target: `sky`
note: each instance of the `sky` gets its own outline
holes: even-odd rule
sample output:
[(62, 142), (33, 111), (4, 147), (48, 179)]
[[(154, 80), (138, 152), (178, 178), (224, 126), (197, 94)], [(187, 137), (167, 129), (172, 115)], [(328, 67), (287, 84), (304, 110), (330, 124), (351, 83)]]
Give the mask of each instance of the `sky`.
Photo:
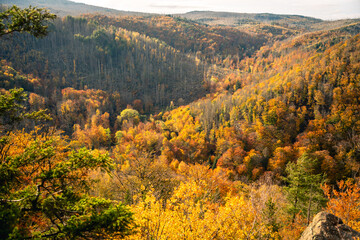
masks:
[(166, 14), (183, 13), (196, 10), (199, 11), (205, 10), (212, 11), (220, 11), (246, 13), (264, 13), (287, 14), (293, 14), (314, 17), (326, 20), (331, 20), (349, 18), (360, 18), (360, 0), (166, 0), (83, 0), (73, 0), (71, 1), (85, 3), (87, 4), (120, 10), (142, 12)]

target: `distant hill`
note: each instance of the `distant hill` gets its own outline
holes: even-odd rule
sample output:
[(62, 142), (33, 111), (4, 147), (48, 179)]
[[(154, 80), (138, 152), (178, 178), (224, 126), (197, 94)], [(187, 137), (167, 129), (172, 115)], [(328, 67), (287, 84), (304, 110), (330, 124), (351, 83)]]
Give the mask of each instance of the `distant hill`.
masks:
[(251, 29), (255, 32), (259, 32), (266, 33), (270, 31), (273, 35), (277, 35), (277, 32), (284, 30), (285, 31), (298, 31), (303, 32), (325, 30), (330, 30), (345, 27), (359, 22), (360, 19), (347, 19), (332, 21), (325, 21), (320, 19), (297, 15), (288, 15), (264, 13), (239, 13), (223, 12), (201, 11), (193, 11), (188, 13), (176, 15), (176, 16), (181, 17), (201, 23), (214, 26), (218, 25), (235, 27), (242, 30)]
[(116, 17), (111, 17), (100, 15), (86, 15), (85, 17), (90, 19), (96, 22), (100, 25), (111, 26), (118, 28), (123, 28), (132, 31), (138, 32), (165, 42), (169, 45), (185, 53), (198, 53), (211, 62), (215, 63), (218, 56), (221, 60), (230, 56), (236, 56), (241, 59), (247, 56), (251, 56), (254, 52), (262, 47), (269, 40), (262, 34), (250, 34), (245, 31), (240, 31), (236, 28), (216, 26), (208, 26), (181, 17), (169, 16), (142, 16), (130, 17), (126, 16)]
[(65, 0), (2, 0), (1, 3), (5, 5), (12, 5), (14, 4), (22, 8), (27, 7), (30, 5), (35, 6), (47, 8), (52, 12), (62, 17), (67, 15), (76, 16), (83, 15), (81, 14), (95, 13), (107, 15), (148, 15), (150, 14), (135, 12), (121, 11), (113, 9), (106, 8), (89, 5), (81, 3), (76, 3), (71, 1)]
[(314, 18), (297, 15), (285, 15), (265, 13), (239, 13), (223, 12), (201, 11), (193, 11), (188, 13), (177, 15), (185, 18), (200, 22), (210, 25), (218, 25), (237, 26), (245, 24), (257, 24), (262, 23), (273, 24), (277, 24), (281, 25), (284, 24), (295, 27), (301, 27), (314, 24), (323, 22), (323, 20)]
[[(298, 15), (275, 14), (267, 13), (242, 13), (224, 12), (202, 11), (192, 11), (184, 14), (174, 14), (173, 17), (179, 17), (194, 21), (198, 23), (213, 26), (225, 26), (234, 27), (240, 30), (268, 35), (278, 40), (281, 40), (290, 36), (310, 31), (329, 30), (340, 28), (359, 22), (360, 19), (348, 19), (332, 21), (325, 21), (320, 19)], [(17, 5), (22, 8), (30, 5), (47, 8), (52, 12), (61, 17), (69, 15), (76, 16), (87, 14), (94, 14), (112, 16), (153, 16), (157, 14), (124, 11), (94, 6), (81, 3), (77, 3), (67, 0), (2, 0), (0, 4), (9, 5)]]

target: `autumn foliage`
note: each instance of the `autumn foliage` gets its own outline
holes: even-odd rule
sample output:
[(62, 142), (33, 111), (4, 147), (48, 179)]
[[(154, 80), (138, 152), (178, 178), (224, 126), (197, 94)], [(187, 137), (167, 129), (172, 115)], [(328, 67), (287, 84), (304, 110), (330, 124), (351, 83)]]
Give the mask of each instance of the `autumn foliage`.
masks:
[(68, 17), (53, 23), (54, 34), (42, 41), (22, 36), (11, 42), (0, 39), (2, 49), (0, 67), (0, 183), (0, 238), (20, 238), (43, 237), (91, 239), (248, 239), (297, 239), (315, 214), (324, 209), (337, 215), (348, 225), (359, 231), (360, 203), (359, 173), (360, 167), (360, 36), (353, 33), (356, 24), (327, 31), (309, 32), (297, 35), (299, 28), (272, 25), (279, 31), (273, 40), (268, 29), (260, 29), (262, 25), (238, 29), (229, 27), (209, 26), (172, 16), (124, 17), (87, 16), (83, 18)]

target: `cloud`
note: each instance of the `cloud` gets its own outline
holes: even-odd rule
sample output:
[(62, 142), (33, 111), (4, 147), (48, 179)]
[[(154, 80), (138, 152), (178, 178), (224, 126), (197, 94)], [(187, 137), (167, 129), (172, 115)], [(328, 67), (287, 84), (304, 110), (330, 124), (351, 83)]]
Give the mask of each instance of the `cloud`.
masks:
[(185, 9), (192, 8), (201, 9), (202, 7), (203, 6), (198, 6), (182, 5), (166, 5), (150, 4), (152, 5), (147, 5), (151, 8), (158, 8), (173, 9), (173, 8), (180, 9)]
[(181, 11), (198, 10), (203, 10), (204, 8), (204, 1), (200, 1), (182, 0), (183, 1), (179, 0), (175, 1), (170, 1), (172, 2), (166, 1), (152, 1), (150, 4), (146, 5), (150, 8), (155, 9), (161, 9), (172, 12), (173, 13), (177, 11)]

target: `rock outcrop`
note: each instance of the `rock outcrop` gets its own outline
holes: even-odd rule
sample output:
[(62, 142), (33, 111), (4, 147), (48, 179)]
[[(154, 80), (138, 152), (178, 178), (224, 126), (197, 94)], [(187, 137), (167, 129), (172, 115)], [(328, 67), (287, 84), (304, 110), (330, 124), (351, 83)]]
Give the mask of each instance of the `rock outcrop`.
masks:
[(350, 240), (360, 238), (360, 233), (345, 225), (341, 219), (334, 215), (326, 212), (319, 212), (313, 219), (312, 223), (306, 228), (301, 237), (300, 240)]

